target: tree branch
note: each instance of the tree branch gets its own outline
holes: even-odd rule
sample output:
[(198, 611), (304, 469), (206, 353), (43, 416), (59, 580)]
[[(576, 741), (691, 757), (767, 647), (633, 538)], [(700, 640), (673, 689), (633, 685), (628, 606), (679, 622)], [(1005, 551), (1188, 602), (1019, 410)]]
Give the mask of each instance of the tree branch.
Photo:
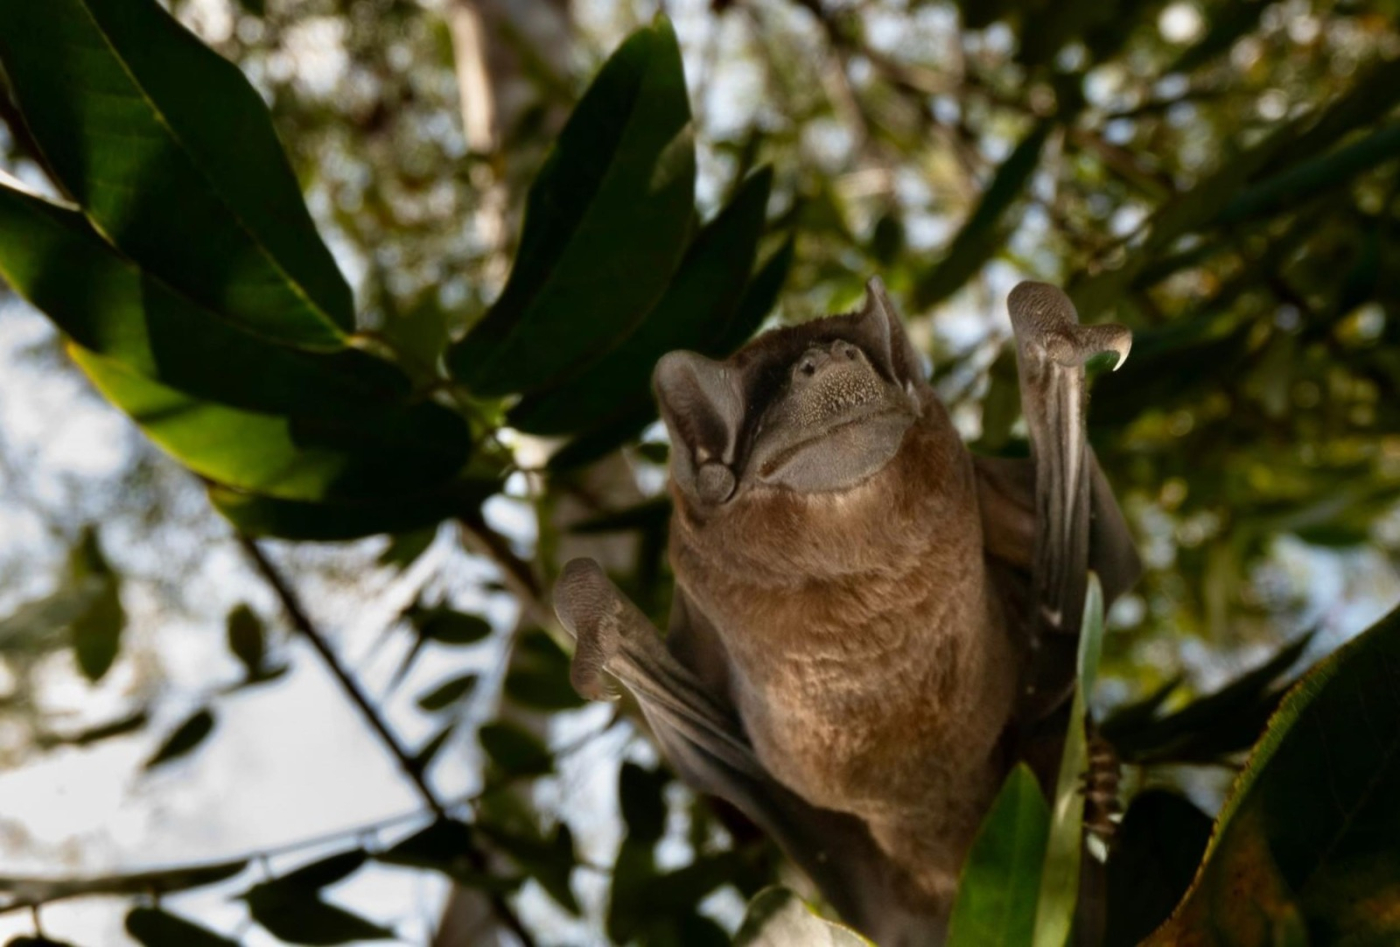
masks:
[[(239, 533), (238, 541), (259, 572), (272, 588), (293, 626), (311, 645), (342, 689), (416, 788), (430, 810), (438, 817), (446, 817), (447, 811), (427, 780), (424, 766), (399, 741), (368, 696), (344, 667), (301, 605), (289, 583), (253, 539)], [(491, 892), (489, 898), (498, 920), (527, 947), (533, 947), (534, 941), (505, 897), (500, 892)], [(472, 848), (466, 854), (474, 870), (487, 871), (487, 858), (481, 850)]]

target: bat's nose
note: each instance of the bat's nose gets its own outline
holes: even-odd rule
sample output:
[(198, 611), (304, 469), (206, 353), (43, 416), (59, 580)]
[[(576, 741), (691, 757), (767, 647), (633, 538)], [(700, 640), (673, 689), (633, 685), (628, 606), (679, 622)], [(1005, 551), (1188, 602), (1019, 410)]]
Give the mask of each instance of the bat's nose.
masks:
[(799, 383), (815, 379), (836, 367), (860, 361), (863, 356), (858, 346), (843, 340), (836, 340), (825, 346), (814, 346), (808, 349), (793, 368), (793, 379)]

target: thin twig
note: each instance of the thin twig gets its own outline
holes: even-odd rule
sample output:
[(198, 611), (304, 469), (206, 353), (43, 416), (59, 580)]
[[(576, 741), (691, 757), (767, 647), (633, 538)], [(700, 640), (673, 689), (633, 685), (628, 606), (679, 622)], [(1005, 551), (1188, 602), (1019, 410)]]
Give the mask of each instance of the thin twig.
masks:
[[(301, 605), (289, 583), (252, 538), (239, 534), (238, 541), (258, 570), (273, 590), (295, 629), (307, 639), (347, 696), (355, 705), (416, 788), (430, 810), (439, 817), (446, 816), (447, 810), (427, 781), (424, 767), (400, 742), (367, 695), (344, 667)], [(490, 892), (488, 896), (497, 920), (527, 947), (533, 947), (534, 940), (501, 892)], [(488, 862), (483, 851), (473, 848), (465, 852), (474, 870), (486, 872)]]

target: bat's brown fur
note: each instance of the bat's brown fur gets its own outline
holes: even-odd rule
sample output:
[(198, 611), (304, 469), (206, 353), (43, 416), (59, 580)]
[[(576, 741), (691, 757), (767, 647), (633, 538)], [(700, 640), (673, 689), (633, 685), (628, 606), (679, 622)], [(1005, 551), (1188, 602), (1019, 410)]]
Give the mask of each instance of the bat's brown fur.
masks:
[(922, 909), (942, 914), (953, 893), (961, 860), (1006, 770), (998, 745), (1015, 700), (1018, 661), (987, 576), (973, 460), (929, 387), (918, 391), (922, 414), (908, 430), (896, 458), (862, 483), (839, 493), (803, 493), (777, 488), (751, 490), (718, 509), (697, 508), (677, 489), (670, 553), (679, 586), (716, 629), (729, 659), (729, 691), (762, 763), (775, 778), (814, 804), (865, 819), (878, 846), (913, 877), (917, 890), (905, 894)]

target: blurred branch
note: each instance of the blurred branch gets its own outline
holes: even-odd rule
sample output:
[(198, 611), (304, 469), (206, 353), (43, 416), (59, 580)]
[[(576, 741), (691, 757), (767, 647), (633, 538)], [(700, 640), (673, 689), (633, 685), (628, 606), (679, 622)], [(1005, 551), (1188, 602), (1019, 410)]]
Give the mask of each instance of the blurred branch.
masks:
[[(253, 539), (240, 534), (237, 539), (258, 571), (270, 585), (295, 628), (308, 640), (327, 668), (414, 785), (430, 810), (439, 817), (446, 816), (446, 808), (436, 795), (427, 780), (424, 765), (400, 743), (368, 696), (344, 667), (301, 605), (289, 583)], [(490, 895), (493, 909), (498, 919), (527, 947), (531, 947), (533, 940), (501, 892), (494, 892)], [(486, 857), (479, 849), (473, 848), (466, 853), (474, 870), (486, 870)]]

